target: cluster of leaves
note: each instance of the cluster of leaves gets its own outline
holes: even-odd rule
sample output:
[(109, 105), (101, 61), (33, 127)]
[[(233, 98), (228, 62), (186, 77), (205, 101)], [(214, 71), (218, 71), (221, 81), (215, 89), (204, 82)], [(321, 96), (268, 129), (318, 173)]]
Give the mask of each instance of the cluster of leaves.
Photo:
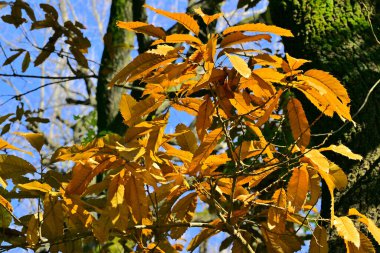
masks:
[[(54, 7), (48, 4), (40, 4), (40, 7), (45, 14), (45, 19), (41, 20), (37, 20), (33, 10), (28, 3), (21, 0), (16, 0), (15, 2), (5, 3), (0, 3), (3, 5), (10, 5), (11, 9), (11, 14), (5, 15), (1, 17), (4, 22), (14, 25), (17, 29), (22, 24), (27, 22), (27, 19), (22, 16), (24, 11), (32, 22), (30, 30), (45, 29), (50, 29), (54, 32), (46, 44), (41, 48), (37, 48), (41, 51), (34, 60), (34, 66), (37, 66), (43, 63), (52, 53), (56, 52), (61, 55), (63, 52), (56, 51), (55, 45), (61, 37), (66, 37), (65, 44), (69, 45), (69, 50), (77, 62), (80, 66), (88, 68), (88, 62), (84, 55), (88, 50), (91, 45), (90, 41), (84, 36), (80, 29), (85, 29), (84, 25), (77, 21), (74, 23), (70, 21), (66, 21), (63, 25), (59, 23), (59, 15), (57, 11)], [(24, 49), (13, 49), (17, 52), (11, 56), (4, 62), (3, 66), (11, 63), (15, 60), (22, 54), (25, 52), (24, 58), (22, 64), (22, 71), (25, 72), (28, 68), (31, 61), (30, 52)]]
[[(232, 245), (232, 252), (294, 252), (300, 249), (304, 239), (297, 232), (302, 228), (313, 232), (309, 252), (327, 252), (327, 233), (321, 222), (329, 223), (345, 241), (349, 252), (375, 252), (373, 245), (366, 235), (354, 224), (360, 221), (380, 244), (380, 231), (371, 220), (354, 209), (349, 210), (347, 216), (336, 216), (334, 210), (334, 191), (344, 189), (348, 180), (342, 169), (325, 157), (324, 152), (334, 152), (352, 159), (361, 159), (361, 155), (353, 154), (345, 145), (318, 146), (310, 147), (310, 126), (300, 101), (292, 95), (294, 90), (299, 91), (326, 116), (337, 114), (342, 120), (352, 121), (349, 110), (350, 98), (341, 83), (328, 73), (314, 69), (304, 72), (298, 68), (308, 61), (288, 56), (281, 58), (264, 50), (244, 49), (245, 43), (271, 39), (271, 34), (282, 36), (293, 36), (290, 31), (278, 27), (261, 24), (248, 24), (229, 27), (220, 34), (210, 34), (206, 42), (198, 39), (199, 25), (189, 14), (172, 13), (146, 6), (153, 11), (178, 22), (193, 34), (166, 34), (162, 28), (141, 22), (119, 22), (118, 27), (157, 38), (152, 44), (152, 49), (138, 56), (117, 74), (110, 83), (109, 87), (139, 80), (146, 83), (143, 99), (137, 102), (130, 94), (123, 94), (120, 103), (120, 111), (128, 128), (124, 135), (109, 134), (84, 145), (59, 148), (52, 157), (51, 162), (71, 161), (75, 163), (69, 175), (51, 170), (39, 170), (40, 179), (26, 182), (16, 181), (27, 173), (37, 172), (32, 165), (15, 156), (0, 155), (0, 175), (1, 179), (12, 179), (18, 191), (13, 193), (40, 199), (37, 213), (15, 219), (16, 224), (23, 226), (22, 231), (12, 230), (18, 236), (6, 240), (14, 246), (36, 249), (48, 244), (51, 252), (80, 252), (82, 246), (95, 238), (103, 244), (112, 239), (125, 247), (132, 245), (136, 251), (175, 252), (182, 250), (184, 246), (180, 239), (189, 227), (201, 227), (202, 231), (188, 243), (187, 250), (192, 251), (204, 241), (222, 231), (229, 235), (220, 245), (221, 250)], [(170, 109), (185, 112), (195, 117), (195, 131), (183, 124), (177, 125), (174, 132), (167, 132)], [(326, 183), (331, 195), (331, 219), (321, 219), (315, 206), (320, 198), (322, 180)], [(199, 220), (195, 212), (198, 203), (205, 203), (211, 220)], [(23, 134), (36, 150), (40, 152), (42, 135), (34, 134)], [(199, 9), (195, 11), (207, 25), (223, 15), (208, 16)], [(11, 213), (12, 207), (5, 198), (1, 198), (1, 205)], [(168, 105), (162, 115), (151, 116), (157, 109)], [(104, 175), (102, 182), (93, 182), (99, 173)], [(2, 148), (11, 148), (11, 144), (3, 142)]]

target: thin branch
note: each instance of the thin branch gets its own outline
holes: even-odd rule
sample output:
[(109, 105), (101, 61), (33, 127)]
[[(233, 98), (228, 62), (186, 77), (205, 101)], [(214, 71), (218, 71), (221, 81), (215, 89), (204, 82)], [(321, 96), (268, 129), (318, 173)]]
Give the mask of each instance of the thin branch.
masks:
[(42, 79), (61, 80), (63, 79), (68, 80), (73, 80), (91, 78), (98, 78), (98, 76), (97, 75), (81, 76), (83, 75), (77, 76), (69, 76), (65, 77), (59, 76), (48, 76), (30, 75), (26, 75), (13, 73), (13, 74), (0, 73), (0, 76), (9, 77), (16, 77), (27, 78)]

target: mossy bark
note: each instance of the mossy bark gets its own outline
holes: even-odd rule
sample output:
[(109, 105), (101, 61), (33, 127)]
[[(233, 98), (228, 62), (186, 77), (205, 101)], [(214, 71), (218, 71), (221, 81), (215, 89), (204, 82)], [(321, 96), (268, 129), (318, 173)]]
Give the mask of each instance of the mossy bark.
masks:
[[(380, 46), (373, 35), (368, 17), (368, 10), (372, 8), (373, 13), (371, 17), (375, 33), (380, 34), (379, 25), (379, 4), (375, 7), (375, 1), (333, 0), (271, 0), (269, 6), (272, 19), (274, 24), (285, 28), (291, 29), (296, 38), (284, 39), (285, 50), (294, 57), (309, 59), (313, 61), (308, 67), (316, 68), (330, 72), (340, 80), (345, 85), (351, 98), (351, 114), (357, 112), (367, 96), (368, 92), (380, 77)], [(346, 190), (337, 193), (335, 205), (337, 215), (345, 215), (350, 207), (354, 207), (374, 220), (380, 226), (380, 199), (379, 195), (380, 183), (380, 91), (380, 86), (372, 94), (364, 108), (355, 119), (356, 127), (350, 124), (337, 134), (329, 139), (330, 143), (342, 142), (355, 152), (363, 155), (364, 159), (360, 162), (353, 162), (341, 156), (330, 157), (348, 173), (349, 184)], [(337, 128), (343, 123), (337, 117), (323, 119), (312, 129), (313, 133), (324, 133)], [(334, 252), (346, 252), (343, 242), (334, 235), (330, 236), (330, 249)], [(327, 191), (324, 191), (324, 200), (322, 206), (322, 215), (328, 217), (330, 205)], [(310, 122), (317, 117), (317, 112), (309, 103), (306, 107)]]
[(118, 107), (121, 95), (124, 92), (122, 88), (115, 87), (111, 89), (107, 89), (107, 85), (114, 75), (130, 61), (130, 53), (134, 46), (134, 33), (126, 31), (125, 29), (119, 29), (116, 25), (117, 21), (133, 21), (132, 0), (113, 0), (111, 5), (110, 16), (106, 34), (104, 37), (104, 50), (102, 56), (96, 95), (97, 103), (98, 122), (97, 124), (99, 133), (103, 131), (110, 131), (121, 134), (126, 130), (122, 123), (122, 119)]

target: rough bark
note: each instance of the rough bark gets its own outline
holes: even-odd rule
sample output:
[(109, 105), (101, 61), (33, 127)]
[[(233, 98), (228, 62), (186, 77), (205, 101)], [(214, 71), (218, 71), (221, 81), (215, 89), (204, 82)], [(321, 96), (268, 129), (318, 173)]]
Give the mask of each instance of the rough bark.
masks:
[[(380, 47), (373, 36), (368, 18), (368, 9), (373, 8), (372, 24), (379, 35), (379, 12), (376, 8), (375, 1), (333, 0), (315, 0), (311, 1), (303, 0), (272, 0), (269, 7), (274, 24), (291, 29), (296, 37), (284, 41), (286, 51), (295, 57), (313, 60), (309, 66), (328, 71), (342, 81), (351, 97), (351, 113), (354, 114), (362, 104), (370, 89), (380, 77)], [(373, 93), (365, 107), (354, 120), (358, 124), (355, 128), (351, 123), (341, 131), (329, 139), (330, 143), (342, 142), (355, 152), (364, 156), (363, 161), (356, 163), (349, 161), (343, 157), (338, 156), (330, 157), (348, 173), (349, 183), (347, 189), (342, 192), (337, 193), (335, 204), (337, 215), (345, 215), (350, 207), (354, 207), (376, 221), (377, 225), (380, 225), (380, 199), (377, 193), (380, 186), (380, 127), (380, 93), (378, 88)], [(324, 133), (337, 128), (342, 124), (337, 117), (330, 119), (325, 117), (312, 129), (314, 133)], [(333, 234), (330, 240), (330, 249), (334, 252), (345, 252), (344, 243)], [(322, 203), (322, 215), (328, 216), (330, 206), (329, 199)], [(307, 105), (307, 110), (311, 120), (316, 117), (316, 111), (312, 105)], [(324, 191), (324, 200), (329, 193)]]
[(99, 134), (103, 131), (110, 131), (122, 134), (125, 129), (122, 123), (122, 119), (118, 109), (120, 98), (123, 92), (122, 88), (115, 87), (109, 90), (107, 89), (107, 85), (114, 75), (123, 67), (127, 64), (130, 59), (130, 52), (134, 46), (134, 33), (121, 29), (116, 26), (116, 21), (132, 21), (133, 17), (132, 8), (132, 0), (113, 0), (111, 5), (110, 16), (106, 34), (104, 37), (104, 50), (102, 55), (96, 94), (97, 102), (98, 121), (97, 125)]

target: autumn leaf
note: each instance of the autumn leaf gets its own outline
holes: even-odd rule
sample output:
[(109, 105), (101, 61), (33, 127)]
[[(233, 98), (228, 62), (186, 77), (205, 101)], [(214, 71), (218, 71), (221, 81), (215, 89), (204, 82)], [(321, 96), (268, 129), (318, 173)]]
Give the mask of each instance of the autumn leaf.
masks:
[(191, 31), (196, 35), (200, 34), (199, 33), (199, 26), (195, 20), (190, 16), (186, 14), (182, 13), (175, 13), (169, 12), (162, 10), (154, 8), (146, 4), (144, 4), (144, 7), (149, 9), (159, 14), (174, 20), (178, 22), (184, 26), (189, 30)]
[(262, 34), (250, 36), (244, 34), (240, 32), (236, 32), (228, 35), (224, 38), (223, 39), (220, 44), (221, 47), (226, 47), (231, 46), (237, 44), (241, 44), (243, 43), (256, 41), (264, 39), (270, 42), (271, 38), (271, 36), (267, 34)]
[(365, 225), (370, 233), (371, 233), (373, 237), (377, 242), (379, 245), (380, 243), (380, 228), (377, 227), (374, 221), (368, 218), (364, 215), (354, 208), (350, 208), (348, 214), (349, 216), (356, 215), (354, 216), (359, 216), (359, 221)]
[(311, 242), (310, 243), (309, 253), (328, 253), (329, 250), (327, 240), (327, 232), (325, 228), (320, 226), (317, 226), (314, 230)]
[(28, 151), (25, 151), (16, 147), (12, 145), (6, 141), (0, 138), (0, 150), (5, 149), (10, 149), (20, 151), (26, 153), (30, 155), (32, 155), (32, 153)]
[(338, 145), (331, 145), (328, 147), (324, 148), (320, 148), (319, 151), (323, 152), (324, 151), (333, 151), (354, 160), (361, 160), (364, 158), (360, 155), (356, 154), (352, 152), (349, 148), (342, 144)]
[(24, 137), (38, 152), (40, 152), (43, 145), (44, 145), (45, 139), (43, 134), (39, 133), (27, 133), (15, 132), (14, 134)]
[(279, 36), (293, 37), (293, 35), (290, 30), (284, 29), (276, 26), (270, 25), (266, 25), (261, 23), (258, 23), (254, 24), (248, 24), (240, 25), (229, 27), (223, 31), (223, 35), (225, 35), (229, 34), (233, 32), (245, 32), (243, 31), (252, 32), (256, 32), (271, 33), (275, 34)]
[(218, 142), (221, 137), (222, 132), (222, 128), (217, 128), (205, 136), (202, 143), (200, 145), (194, 154), (192, 161), (189, 166), (188, 171), (189, 175), (193, 175), (197, 173), (201, 167), (201, 165), (213, 151)]
[(293, 171), (292, 175), (289, 181), (287, 188), (287, 199), (289, 203), (288, 206), (288, 210), (295, 213), (301, 210), (302, 207), (305, 202), (308, 191), (309, 180), (309, 176), (305, 165), (298, 168), (294, 168)]
[(207, 129), (211, 126), (212, 120), (212, 115), (214, 111), (214, 106), (212, 101), (210, 97), (209, 96), (205, 96), (205, 101), (200, 105), (198, 114), (196, 120), (196, 127), (198, 136), (201, 141), (202, 141), (204, 136), (207, 132)]
[(153, 25), (142, 22), (137, 21), (133, 22), (125, 22), (119, 21), (115, 24), (120, 28), (122, 28), (127, 30), (145, 34), (159, 38), (163, 38), (166, 36), (165, 32), (162, 28), (153, 26)]
[(291, 130), (294, 138), (297, 142), (298, 146), (303, 150), (307, 147), (310, 142), (310, 129), (305, 113), (299, 100), (295, 98), (290, 98), (287, 105), (287, 109)]
[(340, 236), (346, 241), (352, 242), (358, 249), (360, 245), (360, 236), (358, 231), (354, 225), (351, 219), (346, 216), (340, 217), (335, 216), (334, 219), (333, 224), (337, 231), (339, 236)]
[(197, 8), (193, 10), (195, 11), (194, 12), (200, 16), (201, 16), (202, 20), (204, 21), (206, 25), (208, 25), (212, 22), (219, 18), (220, 17), (224, 15), (221, 13), (217, 13), (212, 15), (208, 15), (204, 13), (203, 12), (201, 8)]
[(240, 57), (235, 55), (231, 55), (227, 53), (225, 53), (228, 57), (230, 61), (233, 66), (243, 77), (248, 78), (251, 76), (251, 70), (248, 66), (246, 62)]

